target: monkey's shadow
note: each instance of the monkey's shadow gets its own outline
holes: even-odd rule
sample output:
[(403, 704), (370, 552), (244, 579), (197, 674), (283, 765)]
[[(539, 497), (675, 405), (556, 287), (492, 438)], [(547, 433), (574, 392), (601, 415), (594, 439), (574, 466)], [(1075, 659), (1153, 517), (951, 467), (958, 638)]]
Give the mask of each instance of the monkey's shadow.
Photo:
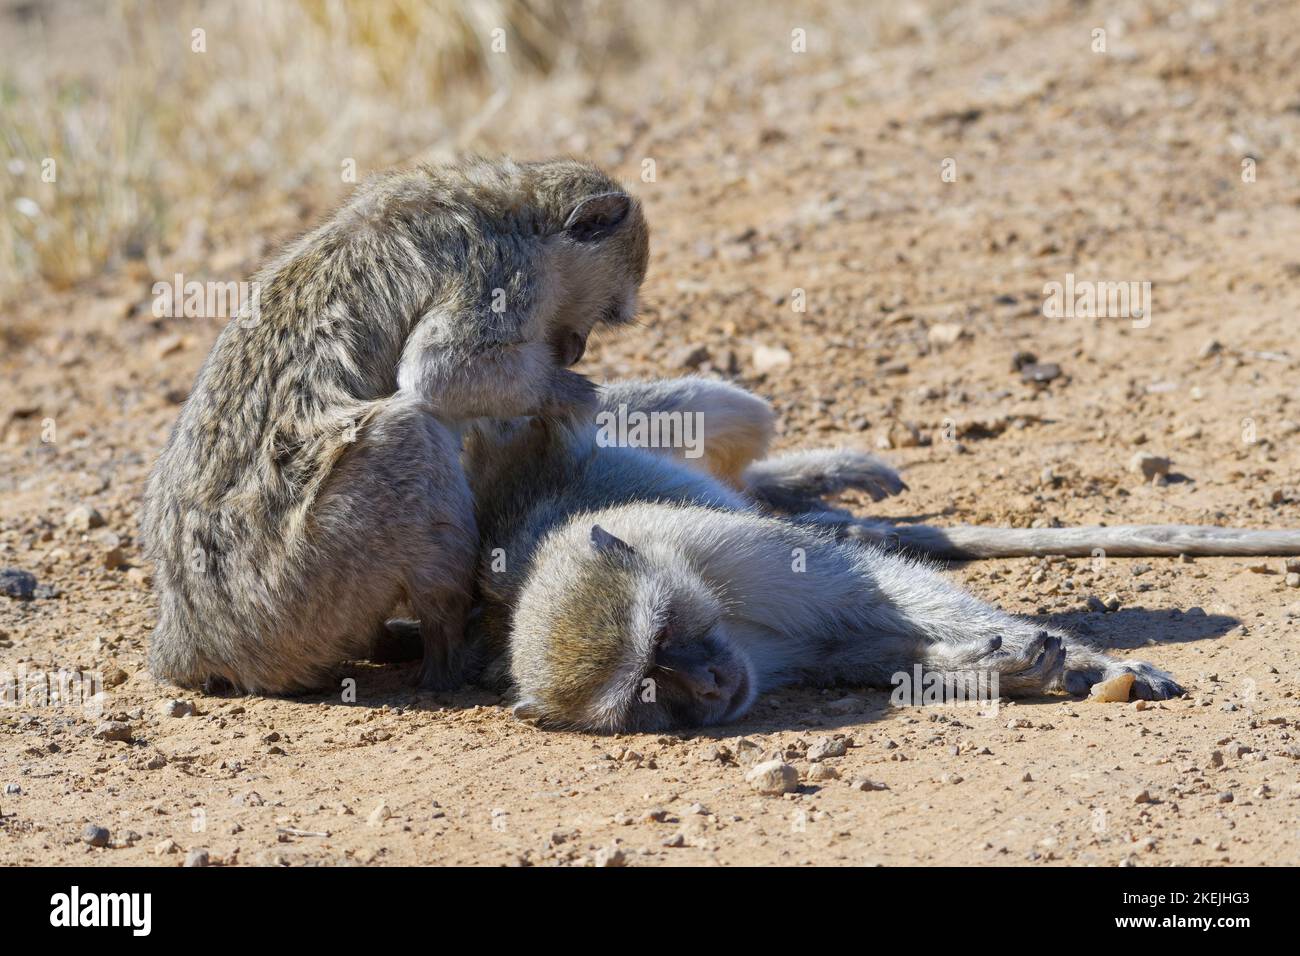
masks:
[[(832, 731), (882, 719), (898, 710), (888, 690), (844, 685), (831, 688), (791, 686), (763, 694), (745, 717), (733, 723), (677, 732), (672, 735), (684, 739), (723, 740), (741, 735), (799, 731)], [(1186, 610), (1133, 607), (1106, 613), (1081, 611), (1027, 617), (1040, 623), (1069, 630), (1097, 649), (1117, 651), (1121, 656), (1145, 659), (1143, 651), (1153, 651), (1151, 663), (1163, 667), (1159, 645), (1205, 640), (1221, 636), (1241, 622), (1232, 615), (1208, 614), (1198, 608)], [(370, 708), (384, 706), (414, 710), (464, 710), (479, 706), (503, 706), (501, 694), (472, 686), (452, 692), (436, 693), (422, 692), (411, 686), (418, 664), (381, 665), (355, 661), (345, 667), (345, 675), (357, 679), (356, 703), (342, 703), (337, 695), (312, 695), (302, 699), (317, 703)], [(914, 709), (918, 716), (939, 712), (957, 719), (976, 714), (978, 706), (944, 704)], [(1017, 699), (1017, 706), (1058, 703), (1063, 699), (1059, 694)], [(1175, 672), (1174, 676), (1189, 690), (1190, 675)]]

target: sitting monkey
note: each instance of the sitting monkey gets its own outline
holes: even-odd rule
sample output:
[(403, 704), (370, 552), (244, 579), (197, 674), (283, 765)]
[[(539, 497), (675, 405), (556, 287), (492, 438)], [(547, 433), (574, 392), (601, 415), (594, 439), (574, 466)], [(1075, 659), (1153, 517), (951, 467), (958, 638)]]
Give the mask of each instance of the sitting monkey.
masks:
[(187, 686), (230, 686), (246, 692), (287, 693), (319, 687), (341, 660), (368, 654), (395, 604), (406, 603), (418, 619), (424, 654), (422, 685), (442, 689), (461, 683), (464, 620), (470, 602), (478, 537), (469, 490), (459, 460), (458, 427), (477, 416), (562, 415), (591, 408), (593, 385), (568, 368), (580, 359), (593, 324), (630, 322), (647, 265), (648, 233), (638, 203), (598, 169), (573, 161), (521, 163), (477, 161), (385, 173), (368, 182), (318, 228), (289, 245), (255, 278), (259, 294), (225, 327), (208, 356), (148, 484), (141, 518), (147, 552), (154, 563), (159, 615), (148, 657), (153, 675)]
[[(468, 434), (465, 459), (482, 537), (479, 577), (483, 608), (478, 624), (486, 681), (512, 686), (518, 715), (552, 726), (609, 732), (645, 731), (728, 722), (743, 716), (763, 690), (794, 683), (890, 686), (892, 676), (917, 666), (938, 674), (996, 672), (1000, 693), (1030, 696), (1060, 689), (1079, 694), (1104, 677), (1133, 674), (1133, 696), (1158, 700), (1183, 693), (1171, 676), (1143, 662), (1114, 660), (1061, 631), (1004, 613), (972, 597), (920, 562), (837, 536), (822, 513), (792, 520), (766, 515), (758, 503), (809, 502), (840, 488), (864, 487), (877, 499), (903, 488), (893, 471), (872, 456), (847, 451), (803, 452), (761, 461), (771, 434), (771, 411), (764, 402), (729, 385), (692, 380), (608, 385), (600, 398), (604, 411), (623, 404), (643, 412), (703, 412), (705, 454), (693, 463), (670, 451), (602, 446), (592, 425), (518, 421), (479, 425)], [(708, 475), (713, 468), (738, 476), (739, 490)]]

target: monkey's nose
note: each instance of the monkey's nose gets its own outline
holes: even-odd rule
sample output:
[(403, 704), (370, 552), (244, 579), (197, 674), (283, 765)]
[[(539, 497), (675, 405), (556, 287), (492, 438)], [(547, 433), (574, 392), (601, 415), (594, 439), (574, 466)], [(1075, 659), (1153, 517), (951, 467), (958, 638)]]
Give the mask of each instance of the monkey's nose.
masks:
[(681, 675), (693, 693), (702, 698), (709, 699), (722, 699), (726, 679), (724, 673), (717, 667), (709, 665), (684, 671)]

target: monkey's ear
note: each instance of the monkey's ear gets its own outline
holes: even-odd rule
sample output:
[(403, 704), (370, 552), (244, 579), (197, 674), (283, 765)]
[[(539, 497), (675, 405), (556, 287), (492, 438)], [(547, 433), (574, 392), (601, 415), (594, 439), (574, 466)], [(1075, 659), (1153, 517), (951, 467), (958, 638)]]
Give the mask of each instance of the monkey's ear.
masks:
[(580, 201), (570, 213), (564, 225), (564, 231), (576, 242), (594, 242), (605, 238), (612, 234), (628, 215), (631, 207), (631, 200), (625, 193), (611, 192), (589, 197)]
[(590, 539), (594, 550), (598, 553), (611, 553), (636, 554), (635, 550), (628, 543), (608, 532), (599, 525), (592, 525)]

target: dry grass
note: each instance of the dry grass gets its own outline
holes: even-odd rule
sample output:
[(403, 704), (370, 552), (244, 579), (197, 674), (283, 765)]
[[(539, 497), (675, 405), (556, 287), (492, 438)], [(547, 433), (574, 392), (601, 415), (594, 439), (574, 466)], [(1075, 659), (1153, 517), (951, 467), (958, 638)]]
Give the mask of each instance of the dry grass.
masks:
[[(413, 156), (473, 144), (485, 121), (503, 106), (515, 85), (573, 69), (591, 75), (635, 61), (639, 37), (652, 36), (642, 7), (581, 0), (302, 0), (298, 2), (180, 4), (123, 0), (107, 10), (61, 2), (0, 14), (0, 27), (9, 40), (0, 51), (0, 138), (5, 158), (0, 173), (0, 298), (10, 297), (33, 281), (64, 287), (136, 258), (156, 263), (177, 246), (202, 247), (209, 226), (309, 186), (336, 190), (351, 159), (359, 173)], [(195, 51), (194, 29), (203, 29), (205, 50)], [(53, 160), (54, 182), (44, 179)]]

